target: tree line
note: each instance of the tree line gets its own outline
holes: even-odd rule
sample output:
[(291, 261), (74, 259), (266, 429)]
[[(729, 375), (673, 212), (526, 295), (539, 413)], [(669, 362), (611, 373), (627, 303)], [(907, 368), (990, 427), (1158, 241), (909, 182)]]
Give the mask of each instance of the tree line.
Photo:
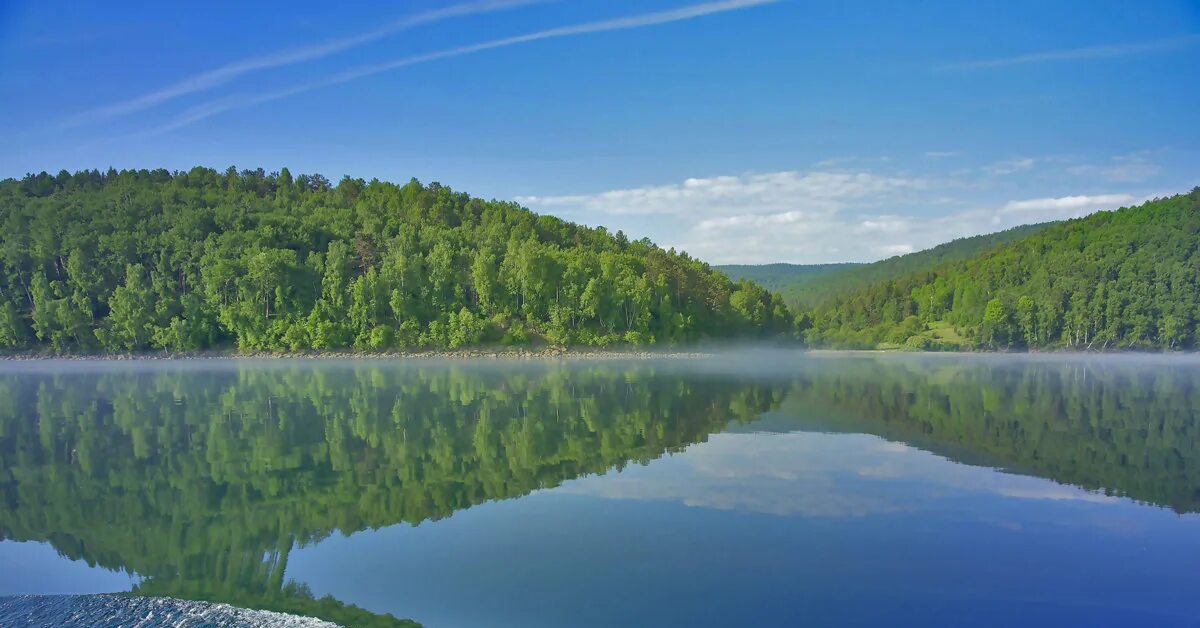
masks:
[(647, 345), (688, 343), (708, 338), (766, 338), (795, 335), (794, 315), (779, 297), (748, 281), (736, 282), (687, 254), (659, 248), (648, 241), (535, 214), (513, 203), (482, 200), (435, 183), (396, 184), (345, 177), (335, 185), (322, 176), (229, 169), (223, 172), (199, 167), (187, 171), (139, 170), (44, 173), (0, 181), (0, 349), (121, 352), (157, 349), (178, 351), (231, 346), (244, 350), (451, 348), (482, 344)]

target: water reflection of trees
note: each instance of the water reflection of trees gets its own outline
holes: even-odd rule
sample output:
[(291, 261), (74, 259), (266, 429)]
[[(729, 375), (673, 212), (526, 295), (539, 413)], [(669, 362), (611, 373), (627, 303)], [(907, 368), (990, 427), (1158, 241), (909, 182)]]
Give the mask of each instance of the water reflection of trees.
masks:
[(142, 576), (136, 591), (306, 614), (354, 625), (394, 625), (398, 621), (326, 598), (318, 600), (285, 575), (290, 551), (334, 533), (433, 520), (486, 501), (515, 497), (577, 477), (648, 461), (705, 439), (732, 420), (749, 421), (787, 401), (767, 422), (783, 420), (776, 428), (864, 432), (902, 441), (966, 462), (996, 465), (1188, 512), (1200, 511), (1200, 370), (1077, 361), (934, 358), (808, 360), (768, 380), (683, 373), (650, 365), (494, 368), (303, 365), (192, 367), (167, 370), (96, 368), (71, 374), (0, 372), (0, 539), (49, 541), (64, 556)]
[(102, 369), (72, 374), (0, 374), (0, 539), (49, 541), (64, 556), (141, 575), (140, 593), (229, 602), (236, 605), (306, 614), (354, 625), (392, 625), (399, 622), (328, 598), (314, 600), (301, 584), (285, 581), (289, 550), (333, 533), (432, 520), (486, 501), (514, 497), (579, 476), (648, 461), (702, 440), (732, 420), (750, 421), (779, 402), (783, 391), (777, 386), (657, 373), (652, 368), (566, 367), (498, 369), (293, 366), (261, 368), (192, 368), (164, 371)]
[(789, 427), (870, 433), (924, 448), (963, 462), (995, 465), (1186, 512), (1200, 511), (1200, 428), (1196, 421), (1200, 406), (1200, 368), (1094, 360), (1025, 360), (885, 357), (816, 362), (800, 369), (783, 410), (792, 418)]

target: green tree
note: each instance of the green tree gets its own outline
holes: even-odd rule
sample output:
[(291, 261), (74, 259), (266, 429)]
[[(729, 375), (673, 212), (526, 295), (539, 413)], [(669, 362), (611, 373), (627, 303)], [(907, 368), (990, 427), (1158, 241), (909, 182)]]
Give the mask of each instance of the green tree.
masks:
[(985, 308), (983, 319), (983, 331), (984, 337), (988, 343), (998, 346), (1006, 346), (1011, 340), (1011, 323), (1010, 314), (1004, 303), (999, 298), (993, 298), (988, 301)]
[(11, 349), (22, 347), (26, 344), (28, 336), (25, 323), (21, 319), (15, 306), (7, 301), (0, 304), (0, 348)]
[(1016, 312), (1016, 317), (1022, 337), (1027, 345), (1032, 346), (1036, 346), (1039, 342), (1037, 331), (1037, 316), (1036, 305), (1032, 298), (1027, 295), (1021, 295), (1017, 301)]
[(107, 325), (96, 330), (96, 335), (104, 348), (117, 351), (145, 349), (155, 333), (154, 322), (153, 292), (146, 279), (144, 269), (139, 264), (131, 264), (126, 267), (124, 284), (116, 288), (109, 299), (110, 312), (107, 318)]

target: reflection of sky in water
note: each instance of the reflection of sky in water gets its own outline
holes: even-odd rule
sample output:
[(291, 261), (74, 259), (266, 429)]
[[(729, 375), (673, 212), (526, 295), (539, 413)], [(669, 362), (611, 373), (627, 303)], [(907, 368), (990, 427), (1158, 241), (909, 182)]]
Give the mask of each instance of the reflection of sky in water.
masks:
[(959, 464), (917, 449), (861, 434), (726, 434), (649, 464), (576, 480), (523, 498), (479, 505), (445, 520), (332, 537), (293, 553), (287, 575), (349, 603), (422, 619), (428, 626), (795, 625), (1192, 625), (1200, 606), (1194, 594), (1200, 557), (1200, 518), (1029, 477)]
[(0, 596), (20, 594), (54, 594), (116, 592), (127, 591), (136, 580), (128, 574), (88, 566), (85, 562), (73, 560), (61, 555), (47, 543), (2, 541), (0, 545)]
[(988, 495), (1027, 499), (1069, 500), (1102, 503), (1118, 502), (1118, 498), (1055, 483), (1044, 479), (997, 472), (991, 469), (957, 464), (933, 454), (874, 436), (796, 432), (787, 434), (716, 434), (707, 443), (650, 467), (634, 468), (617, 475), (590, 477), (567, 483), (562, 492), (618, 499), (675, 501), (690, 506), (815, 517), (849, 517), (910, 510), (926, 510), (969, 497)]

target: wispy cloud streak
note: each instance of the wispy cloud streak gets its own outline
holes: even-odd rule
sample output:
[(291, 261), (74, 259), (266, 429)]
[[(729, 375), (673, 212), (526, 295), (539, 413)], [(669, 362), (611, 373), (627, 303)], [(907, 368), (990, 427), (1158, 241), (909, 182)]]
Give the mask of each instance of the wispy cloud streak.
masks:
[(312, 46), (287, 50), (241, 60), (184, 79), (162, 88), (131, 99), (83, 112), (69, 119), (67, 125), (72, 126), (133, 113), (151, 108), (183, 96), (212, 89), (247, 74), (318, 59), (355, 47), (371, 43), (393, 34), (419, 26), (450, 19), (516, 8), (546, 2), (550, 0), (475, 0), (409, 16), (372, 30), (348, 37), (326, 41)]
[(178, 118), (166, 125), (153, 130), (152, 133), (163, 133), (183, 127), (224, 112), (245, 108), (389, 71), (433, 61), (531, 42), (577, 35), (638, 28), (691, 19), (707, 15), (773, 3), (778, 0), (721, 0), (663, 11), (549, 29), (521, 35), (407, 57), (379, 64), (352, 69), (281, 91), (227, 98), (199, 105), (185, 112)]
[(1097, 46), (1037, 52), (1007, 57), (947, 64), (938, 68), (944, 70), (970, 70), (994, 68), (1015, 65), (1061, 61), (1084, 60), (1120, 57), (1181, 49), (1200, 43), (1200, 33), (1186, 36), (1149, 42)]

